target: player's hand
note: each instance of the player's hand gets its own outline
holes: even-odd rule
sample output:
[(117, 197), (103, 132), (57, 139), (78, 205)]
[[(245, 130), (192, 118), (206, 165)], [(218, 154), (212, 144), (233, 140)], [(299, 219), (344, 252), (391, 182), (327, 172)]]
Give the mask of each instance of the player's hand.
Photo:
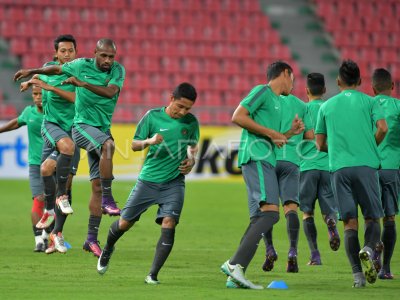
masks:
[(80, 87), (84, 86), (85, 82), (82, 81), (77, 79), (76, 77), (71, 77), (62, 82), (62, 84), (71, 84), (75, 86)]
[(299, 118), (297, 114), (296, 115), (292, 122), (291, 130), (293, 134), (293, 135), (297, 135), (303, 132), (305, 128), (304, 124), (301, 118)]
[(188, 158), (184, 160), (183, 160), (178, 168), (181, 173), (181, 174), (186, 175), (190, 172), (195, 164), (195, 159), (193, 158)]
[(149, 144), (152, 145), (156, 145), (162, 143), (164, 139), (162, 135), (158, 133), (153, 136), (153, 137), (149, 139)]
[(270, 135), (270, 138), (275, 145), (279, 148), (280, 148), (286, 144), (288, 140), (286, 136), (285, 135), (275, 131)]
[(22, 82), (20, 85), (20, 92), (23, 92), (29, 89), (30, 85), (29, 81), (24, 81), (26, 82)]
[(15, 74), (13, 79), (15, 80), (13, 81), (17, 81), (23, 78), (25, 78), (31, 75), (31, 73), (29, 69), (22, 69), (20, 70), (16, 73)]

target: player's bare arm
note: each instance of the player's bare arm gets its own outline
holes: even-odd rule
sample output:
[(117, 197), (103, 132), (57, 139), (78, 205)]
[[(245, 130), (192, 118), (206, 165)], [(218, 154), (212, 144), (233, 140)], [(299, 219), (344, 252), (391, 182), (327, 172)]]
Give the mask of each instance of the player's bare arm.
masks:
[(195, 164), (195, 158), (197, 154), (198, 150), (198, 145), (194, 145), (196, 146), (189, 146), (187, 150), (187, 158), (181, 162), (180, 166), (179, 167), (181, 174), (186, 175), (191, 172), (191, 171)]
[(377, 130), (375, 134), (375, 140), (377, 145), (378, 145), (382, 142), (385, 137), (387, 132), (388, 132), (388, 128), (387, 123), (385, 119), (380, 119), (382, 120), (378, 120), (376, 124)]
[(73, 92), (66, 91), (56, 87), (48, 84), (40, 79), (32, 78), (32, 79), (28, 81), (31, 85), (35, 85), (45, 90), (53, 92), (62, 98), (68, 101), (69, 102), (74, 103), (75, 101), (75, 93)]
[(132, 142), (131, 149), (134, 151), (139, 151), (143, 150), (149, 146), (152, 145), (154, 145), (162, 143), (163, 141), (164, 140), (162, 135), (157, 133), (153, 137), (143, 140), (135, 140), (135, 138)]
[(20, 127), (18, 123), (18, 119), (16, 118), (14, 118), (7, 123), (2, 126), (0, 126), (0, 133), (1, 133), (14, 130), (19, 128)]
[(14, 81), (18, 81), (19, 80), (30, 76), (33, 74), (55, 75), (63, 74), (62, 73), (62, 71), (61, 66), (57, 65), (52, 65), (47, 67), (35, 69), (22, 69), (15, 73), (14, 77)]
[(327, 138), (325, 134), (316, 134), (316, 146), (319, 151), (324, 152), (328, 152)]
[(284, 135), (274, 130), (265, 127), (260, 125), (250, 118), (249, 113), (247, 109), (240, 105), (239, 105), (233, 114), (232, 118), (232, 122), (249, 131), (253, 133), (265, 136), (271, 139), (276, 146), (281, 147), (287, 143), (287, 137)]
[(92, 92), (100, 96), (112, 99), (119, 91), (120, 90), (118, 86), (114, 85), (102, 86), (94, 85), (87, 82), (83, 81), (80, 80), (75, 77), (71, 77), (69, 78), (62, 83), (65, 84), (72, 84), (78, 87), (82, 87), (87, 89)]

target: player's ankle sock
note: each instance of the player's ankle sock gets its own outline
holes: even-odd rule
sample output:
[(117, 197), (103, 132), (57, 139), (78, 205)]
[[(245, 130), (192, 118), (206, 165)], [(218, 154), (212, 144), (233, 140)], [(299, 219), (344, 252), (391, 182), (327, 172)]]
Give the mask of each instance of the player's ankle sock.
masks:
[(42, 233), (42, 229), (35, 228), (37, 227), (34, 225), (32, 227), (35, 238), (37, 236), (41, 236)]
[(313, 217), (309, 217), (303, 220), (303, 226), (304, 232), (306, 236), (309, 246), (310, 250), (313, 251), (318, 250), (317, 243), (317, 231)]
[(66, 184), (71, 170), (72, 164), (71, 166), (72, 160), (72, 155), (68, 155), (61, 153), (60, 154), (57, 160), (56, 172), (57, 190), (57, 197), (61, 196), (66, 194)]
[(355, 273), (362, 272), (362, 268), (360, 258), (359, 260), (360, 245), (358, 235), (358, 231), (352, 229), (348, 229), (344, 231), (344, 240), (345, 250), (351, 266), (354, 274)]
[(109, 179), (101, 178), (101, 184), (102, 192), (102, 196), (106, 196), (107, 197), (112, 196), (112, 191), (111, 187), (112, 183), (112, 179)]
[(395, 221), (387, 221), (383, 223), (382, 241), (384, 245), (383, 256), (383, 265), (385, 270), (389, 270), (390, 272), (390, 262), (392, 257), (396, 242), (397, 238), (397, 235)]
[(125, 232), (126, 231), (122, 231), (119, 227), (119, 220), (116, 220), (110, 227), (108, 234), (107, 241), (107, 242), (104, 248), (107, 249), (107, 250), (112, 248), (118, 240)]
[(44, 191), (45, 207), (47, 211), (53, 210), (54, 208), (55, 197), (56, 187), (56, 183), (53, 175), (49, 176), (42, 176), (43, 181), (44, 185)]
[(380, 229), (380, 225), (378, 221), (370, 221), (365, 223), (364, 243), (364, 246), (367, 246), (371, 248), (371, 249), (375, 249), (376, 244), (380, 241), (381, 230)]
[(96, 241), (98, 236), (99, 227), (101, 222), (101, 216), (98, 216), (90, 215), (88, 225), (88, 233), (87, 240), (94, 241)]
[(290, 248), (297, 248), (299, 235), (300, 224), (297, 212), (292, 210), (285, 215), (287, 222), (287, 231), (290, 243)]
[(272, 211), (268, 211), (266, 212), (262, 212), (260, 216), (256, 217), (256, 221), (248, 228), (247, 232), (243, 238), (241, 243), (238, 248), (236, 252), (230, 261), (233, 264), (240, 264), (242, 267), (247, 268), (255, 253), (257, 249), (258, 245), (263, 233), (270, 230), (274, 224), (278, 222), (279, 218), (279, 213)]
[(155, 276), (157, 276), (159, 271), (167, 259), (172, 249), (174, 243), (175, 229), (169, 228), (161, 228), (161, 235), (156, 247), (156, 250), (151, 269), (149, 273)]

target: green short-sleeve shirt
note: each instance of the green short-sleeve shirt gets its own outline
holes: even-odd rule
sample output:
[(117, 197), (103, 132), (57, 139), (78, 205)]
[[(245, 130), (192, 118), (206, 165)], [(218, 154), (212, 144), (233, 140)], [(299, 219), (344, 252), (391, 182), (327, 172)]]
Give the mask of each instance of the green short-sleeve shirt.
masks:
[(328, 144), (329, 167), (332, 172), (345, 167), (364, 166), (375, 168), (379, 168), (380, 164), (380, 159), (374, 135), (374, 131), (378, 120), (384, 119), (384, 115), (378, 101), (367, 95), (356, 90), (343, 90), (342, 92), (326, 101), (320, 108), (315, 133), (318, 134), (323, 134), (327, 136)]
[[(317, 150), (316, 146), (315, 139), (311, 141), (303, 140), (301, 143), (300, 152), (301, 154), (300, 171), (314, 170), (318, 170), (329, 171), (329, 167), (328, 154), (325, 152), (321, 152)], [(324, 101), (318, 99), (307, 103), (307, 114), (314, 128), (316, 127), (317, 119), (319, 110)]]
[[(299, 118), (303, 120), (305, 127), (305, 131), (313, 129), (310, 119), (306, 112), (307, 108), (305, 103), (294, 95), (290, 95), (286, 96), (280, 96), (282, 115), (281, 127), (279, 131), (282, 133), (284, 133), (290, 130), (292, 125), (292, 122), (296, 115), (297, 114)], [(293, 136), (289, 139), (287, 144), (280, 148), (275, 148), (276, 159), (279, 160), (288, 161), (297, 165), (298, 167), (300, 164), (300, 149), (303, 138), (304, 132), (303, 133)]]
[(134, 136), (134, 140), (144, 140), (152, 137), (157, 133), (162, 135), (164, 140), (161, 144), (155, 145), (151, 145), (146, 156), (145, 161), (139, 176), (140, 179), (157, 183), (167, 182), (179, 176), (180, 172), (178, 168), (183, 160), (187, 158), (187, 150), (188, 146), (193, 146), (197, 144), (199, 140), (199, 124), (195, 116), (190, 113), (179, 119), (171, 118), (166, 112), (164, 107), (150, 110), (146, 114), (140, 121), (138, 125)]
[[(75, 105), (53, 92), (43, 90), (42, 102), (44, 113), (44, 120), (57, 124), (65, 131), (67, 132), (71, 131), (71, 129), (75, 113)], [(69, 92), (75, 92), (75, 86), (71, 84), (63, 84), (61, 83), (70, 77), (64, 73), (59, 75), (53, 75), (49, 76), (45, 75), (39, 75), (39, 79), (45, 82), (50, 85)], [(60, 64), (57, 62), (48, 62), (43, 66), (58, 65)]]
[(35, 105), (31, 105), (26, 107), (18, 117), (17, 121), (19, 126), (27, 125), (28, 135), (28, 143), (29, 141), (28, 150), (28, 163), (31, 165), (41, 165), (41, 159), (43, 143), (43, 139), (41, 133), (41, 127), (43, 120), (43, 114), (39, 111)]
[[(240, 105), (247, 109), (251, 118), (260, 125), (279, 132), (281, 119), (281, 105), (279, 97), (273, 92), (269, 85), (258, 85), (252, 89), (248, 95), (240, 102)], [(269, 138), (252, 133), (245, 129), (242, 130), (239, 148), (238, 161), (239, 167), (251, 161), (266, 161), (275, 166), (276, 164), (276, 160), (274, 150), (275, 146)]]
[[(82, 87), (76, 87), (75, 114), (74, 123), (78, 124), (82, 123), (96, 127), (105, 132), (110, 128), (112, 118), (119, 95), (120, 92), (116, 94), (113, 98), (108, 98), (100, 96)], [(62, 71), (69, 76), (73, 76), (82, 81), (98, 86), (104, 86), (115, 85), (119, 87), (121, 91), (125, 77), (125, 68), (115, 60), (109, 72), (104, 72), (97, 68), (96, 63), (94, 58), (79, 58), (67, 63), (62, 66)]]
[(378, 147), (381, 159), (381, 165), (382, 169), (400, 169), (400, 100), (394, 98), (389, 96), (383, 95), (379, 95), (374, 98), (380, 105), (383, 111), (388, 127), (388, 131), (384, 139)]

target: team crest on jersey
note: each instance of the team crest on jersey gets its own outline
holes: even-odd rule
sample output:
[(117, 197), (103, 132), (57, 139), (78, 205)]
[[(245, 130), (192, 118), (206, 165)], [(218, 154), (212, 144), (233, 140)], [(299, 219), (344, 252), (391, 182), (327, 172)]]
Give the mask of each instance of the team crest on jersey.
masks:
[(181, 130), (181, 134), (184, 136), (186, 136), (188, 133), (188, 129), (184, 128)]

